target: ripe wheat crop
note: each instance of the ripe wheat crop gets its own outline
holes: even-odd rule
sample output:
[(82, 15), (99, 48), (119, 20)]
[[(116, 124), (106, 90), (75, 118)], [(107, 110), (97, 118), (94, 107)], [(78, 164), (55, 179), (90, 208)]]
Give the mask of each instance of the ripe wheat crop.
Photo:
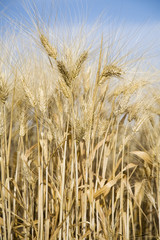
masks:
[[(134, 58), (134, 54), (125, 53), (125, 49), (121, 48), (116, 50), (103, 35), (95, 46), (92, 42), (81, 47), (81, 40), (78, 35), (71, 44), (60, 39), (54, 39), (54, 35), (39, 20), (34, 31), (24, 30), (24, 35), (28, 37), (30, 44), (26, 45), (26, 37), (20, 39), (23, 44), (19, 44), (19, 36), (15, 35), (13, 40), (16, 45), (16, 50), (8, 45), (6, 39), (1, 38), (0, 79), (0, 239), (9, 240), (20, 239), (31, 240), (80, 240), (84, 239), (89, 240), (95, 239), (99, 240), (159, 239), (160, 233), (160, 124), (159, 70), (151, 68), (145, 72), (143, 67), (139, 70), (143, 58)], [(22, 50), (29, 47), (30, 51)]]

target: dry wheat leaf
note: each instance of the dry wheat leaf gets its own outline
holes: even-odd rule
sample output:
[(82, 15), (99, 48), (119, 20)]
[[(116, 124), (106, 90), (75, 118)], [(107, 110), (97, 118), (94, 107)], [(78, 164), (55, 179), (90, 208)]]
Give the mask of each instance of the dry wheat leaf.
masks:
[(132, 163), (130, 163), (122, 170), (125, 171), (129, 169), (137, 167), (137, 165)]
[(149, 154), (143, 151), (132, 151), (131, 153), (137, 156), (145, 161), (146, 161), (146, 162), (151, 164), (152, 162), (152, 160)]
[(100, 189), (96, 192), (94, 193), (94, 197), (95, 199), (101, 195), (104, 194), (106, 196), (109, 192), (112, 186), (114, 186), (117, 182), (117, 181), (124, 175), (120, 173), (120, 174), (117, 175), (114, 179), (110, 181), (106, 184)]
[(80, 240), (84, 239), (85, 238), (89, 235), (90, 235), (91, 231), (89, 229), (84, 235), (80, 237)]
[(106, 140), (106, 136), (104, 139), (99, 142), (91, 153), (89, 157), (90, 160), (93, 160), (95, 156), (97, 150), (103, 145)]
[(96, 207), (97, 210), (99, 214), (101, 221), (100, 221), (102, 229), (103, 229), (104, 233), (104, 234), (107, 240), (108, 233), (107, 233), (106, 218), (104, 213), (99, 203), (100, 202), (97, 202)]
[(156, 210), (156, 203), (154, 197), (150, 194), (152, 193), (147, 192), (149, 193), (146, 193), (147, 196), (150, 201)]
[[(105, 197), (109, 192), (112, 186), (113, 187), (121, 177), (122, 179), (124, 175), (124, 174), (120, 172), (113, 180), (111, 180), (100, 189), (96, 192), (94, 194), (94, 198), (96, 198), (100, 196), (102, 194), (104, 194)], [(128, 164), (122, 171), (122, 172), (132, 168), (136, 167), (138, 166), (132, 163)]]

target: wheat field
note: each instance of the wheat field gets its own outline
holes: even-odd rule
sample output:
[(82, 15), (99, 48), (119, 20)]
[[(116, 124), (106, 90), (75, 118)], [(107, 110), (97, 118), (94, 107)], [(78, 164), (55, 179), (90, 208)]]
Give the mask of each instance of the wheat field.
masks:
[[(84, 41), (86, 37), (81, 26), (78, 35), (70, 41), (54, 35), (53, 29), (47, 29), (40, 19), (34, 22), (34, 32), (24, 27), (18, 32), (12, 32), (12, 38), (1, 36), (0, 45), (1, 52), (0, 61), (0, 220), (0, 239), (9, 240), (20, 239), (31, 240), (80, 240), (84, 239), (89, 240), (95, 239), (99, 240), (160, 239), (160, 123), (159, 70), (148, 65), (145, 69), (143, 56), (138, 57), (133, 50), (125, 50), (125, 46), (121, 47), (109, 37), (101, 35), (96, 44), (89, 39), (89, 43)], [(71, 29), (68, 35), (73, 35)]]

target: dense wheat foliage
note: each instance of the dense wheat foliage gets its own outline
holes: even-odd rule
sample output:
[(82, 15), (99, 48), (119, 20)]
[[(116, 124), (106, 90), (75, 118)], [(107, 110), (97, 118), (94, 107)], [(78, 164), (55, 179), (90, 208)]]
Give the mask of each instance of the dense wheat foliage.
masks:
[(154, 239), (159, 239), (160, 232), (160, 122), (159, 71), (142, 65), (143, 59), (135, 56), (134, 51), (125, 53), (125, 43), (123, 48), (109, 38), (101, 37), (97, 44), (85, 42), (85, 36), (77, 36), (69, 42), (51, 34), (51, 29), (47, 31), (38, 21), (34, 32), (24, 31), (22, 39), (16, 33), (12, 35), (12, 47), (9, 39), (2, 37), (0, 46), (1, 50), (0, 65), (0, 239), (9, 240), (19, 239), (58, 240), (80, 240), (84, 239), (89, 240), (96, 239), (105, 240)]

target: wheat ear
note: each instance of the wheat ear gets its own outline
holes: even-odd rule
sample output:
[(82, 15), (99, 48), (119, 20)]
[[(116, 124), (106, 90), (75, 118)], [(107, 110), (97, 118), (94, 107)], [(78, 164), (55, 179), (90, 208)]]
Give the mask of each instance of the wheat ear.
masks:
[(107, 78), (114, 77), (119, 77), (122, 75), (122, 71), (121, 68), (118, 67), (114, 65), (107, 65), (109, 66), (105, 66), (103, 70), (101, 76), (100, 74), (100, 78), (99, 85), (103, 84)]
[(59, 71), (59, 72), (67, 85), (69, 88), (71, 85), (71, 77), (67, 69), (62, 61), (57, 61), (57, 67)]
[(4, 104), (5, 103), (7, 99), (9, 94), (9, 90), (6, 82), (1, 76), (0, 79), (0, 101)]
[(88, 56), (88, 51), (84, 51), (80, 56), (76, 62), (75, 65), (74, 69), (72, 73), (72, 77), (75, 78), (79, 75), (81, 68), (83, 64), (86, 60)]
[(40, 36), (40, 40), (43, 46), (49, 57), (50, 57), (56, 60), (57, 58), (57, 52), (56, 48), (55, 48), (51, 45), (46, 37), (42, 34)]

